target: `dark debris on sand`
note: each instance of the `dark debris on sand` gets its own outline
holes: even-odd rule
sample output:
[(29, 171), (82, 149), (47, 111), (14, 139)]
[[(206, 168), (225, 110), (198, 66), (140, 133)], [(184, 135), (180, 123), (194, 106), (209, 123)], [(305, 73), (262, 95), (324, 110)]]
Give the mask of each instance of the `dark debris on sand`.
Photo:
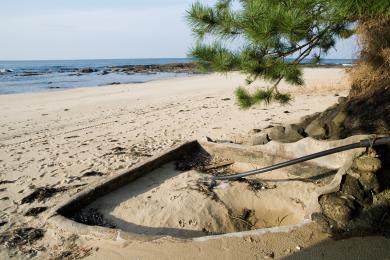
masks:
[(213, 190), (216, 184), (217, 183), (212, 182), (208, 183), (209, 182), (198, 181), (195, 186), (190, 189), (192, 189), (199, 192), (205, 196), (217, 202), (220, 202), (220, 200), (217, 194)]
[(38, 229), (28, 227), (30, 228), (19, 228), (0, 234), (0, 244), (5, 246), (6, 247), (11, 249), (19, 247), (26, 245), (30, 245), (44, 237), (45, 231), (42, 229)]
[(97, 171), (92, 170), (84, 173), (83, 172), (83, 177), (93, 177), (97, 176), (100, 177), (105, 175), (104, 173)]
[(37, 216), (41, 213), (47, 210), (47, 207), (34, 207), (36, 208), (32, 208), (28, 210), (25, 214), (25, 216)]
[(231, 173), (230, 167), (229, 166), (235, 162), (231, 160), (223, 158), (213, 157), (208, 154), (204, 152), (199, 152), (189, 155), (185, 155), (183, 156), (175, 162), (175, 169), (179, 171), (197, 170), (197, 171), (215, 176), (225, 175)]
[(179, 171), (200, 170), (204, 168), (204, 166), (208, 165), (211, 160), (211, 156), (206, 153), (200, 152), (199, 152), (189, 155), (185, 155), (183, 156), (175, 162), (175, 169)]
[(86, 247), (78, 245), (77, 241), (78, 241), (79, 237), (77, 235), (73, 234), (67, 238), (63, 238), (61, 242), (62, 242), (58, 247), (59, 251), (53, 251), (49, 254), (52, 256), (48, 259), (51, 260), (69, 260), (82, 259), (90, 255), (91, 255), (92, 249), (91, 247)]
[(16, 181), (2, 180), (0, 181), (0, 185), (9, 184), (15, 183)]
[(277, 187), (274, 185), (270, 186), (259, 180), (253, 179), (242, 178), (238, 178), (234, 181), (242, 182), (240, 183), (245, 183), (248, 185), (248, 189), (254, 192), (259, 192), (257, 191), (268, 189), (273, 189)]
[(38, 188), (33, 192), (29, 195), (25, 197), (21, 200), (21, 204), (32, 203), (35, 201), (41, 202), (46, 200), (47, 199), (52, 197), (56, 194), (60, 192), (66, 191), (68, 188), (63, 187), (57, 188), (41, 187), (39, 188)]
[(115, 228), (115, 225), (114, 225), (105, 219), (103, 215), (96, 209), (94, 208), (91, 208), (87, 209), (83, 209), (72, 216), (72, 219), (77, 222), (88, 225), (93, 226), (99, 226), (111, 228)]
[(54, 196), (58, 193), (66, 191), (74, 188), (78, 188), (87, 185), (85, 184), (78, 184), (80, 185), (76, 185), (65, 187), (57, 187), (59, 188), (51, 187), (42, 187), (36, 188), (34, 192), (33, 192), (29, 195), (25, 197), (21, 200), (21, 204), (32, 203), (36, 201), (41, 202), (45, 201), (50, 198)]

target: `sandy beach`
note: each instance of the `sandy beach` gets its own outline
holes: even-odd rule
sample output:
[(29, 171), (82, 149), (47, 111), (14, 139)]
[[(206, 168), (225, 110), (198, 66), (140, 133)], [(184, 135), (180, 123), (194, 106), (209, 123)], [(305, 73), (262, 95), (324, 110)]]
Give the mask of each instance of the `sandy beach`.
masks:
[[(337, 102), (340, 97), (348, 95), (349, 85), (343, 68), (305, 68), (304, 75), (306, 85), (302, 87), (289, 87), (283, 82), (280, 89), (290, 91), (295, 99), (285, 107), (278, 104), (256, 106), (248, 110), (240, 110), (235, 101), (234, 89), (245, 84), (245, 77), (239, 73), (198, 75), (187, 77), (136, 84), (128, 84), (39, 93), (4, 95), (0, 96), (0, 222), (4, 223), (0, 228), (1, 232), (19, 227), (38, 227), (46, 230), (44, 238), (32, 247), (41, 259), (61, 257), (64, 251), (71, 250), (91, 259), (248, 259), (278, 258), (285, 257), (289, 259), (342, 259), (348, 258), (363, 259), (390, 255), (390, 242), (382, 237), (356, 238), (337, 241), (331, 240), (314, 224), (308, 225), (287, 234), (266, 234), (260, 237), (228, 238), (203, 242), (184, 242), (169, 238), (149, 242), (107, 241), (90, 237), (75, 238), (72, 234), (60, 233), (46, 224), (46, 219), (54, 206), (99, 180), (107, 178), (183, 141), (209, 137), (215, 140), (227, 140), (238, 143), (245, 142), (249, 132), (255, 129), (262, 129), (268, 126), (297, 122), (301, 117), (322, 111)], [(21, 203), (22, 199), (39, 187), (65, 188), (43, 202)], [(33, 207), (48, 207), (37, 217), (24, 215)], [(0, 259), (7, 259), (10, 252), (3, 248), (0, 253)], [(28, 252), (24, 252), (13, 257), (25, 258)], [(266, 82), (258, 81), (253, 85), (266, 86)], [(97, 173), (88, 175), (87, 171)], [(349, 250), (353, 245), (355, 250)]]

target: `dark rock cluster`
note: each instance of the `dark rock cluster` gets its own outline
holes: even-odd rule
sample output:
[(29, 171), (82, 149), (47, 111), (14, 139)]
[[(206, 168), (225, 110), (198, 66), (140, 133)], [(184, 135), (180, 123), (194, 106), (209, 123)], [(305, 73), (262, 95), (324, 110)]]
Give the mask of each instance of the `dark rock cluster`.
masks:
[(339, 191), (333, 193), (322, 195), (319, 199), (319, 203), (321, 207), (321, 213), (314, 213), (311, 218), (318, 223), (323, 229), (326, 232), (334, 234), (347, 233), (356, 233), (360, 234), (369, 233), (374, 233), (379, 231), (388, 232), (390, 227), (390, 214), (390, 188), (383, 184), (380, 180), (385, 174), (387, 178), (390, 178), (389, 172), (384, 168), (382, 168), (382, 163), (380, 159), (372, 155), (364, 155), (355, 159), (351, 167), (343, 178)]
[(281, 125), (275, 126), (271, 126), (266, 129), (258, 131), (258, 129), (254, 130), (249, 139), (249, 144), (254, 145), (262, 145), (267, 143), (272, 140), (285, 143), (295, 142), (308, 136), (303, 128), (299, 125), (291, 124), (292, 125), (280, 126)]
[(122, 72), (131, 74), (134, 73), (157, 73), (161, 72), (182, 73), (193, 73), (197, 71), (195, 63), (175, 63), (173, 64), (164, 64), (158, 65), (160, 64), (142, 65), (128, 65), (120, 67), (115, 67), (111, 68), (112, 73), (113, 72)]

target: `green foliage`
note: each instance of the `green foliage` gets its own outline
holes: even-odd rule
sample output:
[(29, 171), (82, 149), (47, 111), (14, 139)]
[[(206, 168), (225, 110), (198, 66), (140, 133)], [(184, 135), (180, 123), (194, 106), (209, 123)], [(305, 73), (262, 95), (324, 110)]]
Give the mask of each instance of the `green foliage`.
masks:
[(232, 70), (236, 68), (237, 60), (235, 53), (224, 47), (217, 42), (211, 45), (207, 45), (199, 43), (194, 47), (191, 51), (192, 56), (197, 57), (199, 66), (201, 70), (205, 71), (212, 70), (222, 72), (227, 72)]
[[(238, 101), (241, 107), (245, 108), (260, 102), (268, 103), (274, 100), (284, 104), (292, 98), (287, 94), (280, 94), (277, 88), (278, 83), (283, 79), (290, 84), (303, 85), (302, 69), (298, 65), (308, 58), (314, 63), (318, 63), (323, 55), (333, 48), (338, 38), (347, 38), (355, 34), (354, 27), (357, 20), (375, 17), (390, 16), (390, 0), (384, 0), (235, 0), (217, 0), (214, 6), (203, 5), (200, 1), (194, 3), (188, 12), (187, 19), (197, 40), (197, 44), (190, 50), (190, 56), (196, 58), (202, 70), (211, 70), (224, 73), (233, 70), (238, 70), (248, 75), (247, 84), (252, 84), (257, 78), (263, 78), (273, 85), (266, 90), (259, 90), (252, 96), (241, 87), (236, 90)], [(231, 42), (240, 48), (233, 50), (227, 47)], [(292, 61), (287, 58), (294, 57)]]
[(288, 94), (284, 94), (279, 92), (275, 92), (274, 90), (270, 89), (257, 89), (254, 94), (249, 93), (249, 91), (242, 87), (240, 87), (236, 89), (235, 93), (237, 98), (237, 102), (239, 106), (243, 109), (247, 109), (256, 104), (260, 104), (263, 103), (267, 105), (271, 103), (272, 101), (276, 101), (282, 104), (288, 104), (292, 99), (291, 95), (287, 93)]
[(283, 94), (284, 93), (277, 93), (274, 95), (274, 99), (280, 103), (283, 104), (288, 104), (292, 99), (291, 94), (287, 93)]
[(263, 102), (266, 104), (270, 104), (273, 98), (273, 91), (270, 89), (263, 90), (258, 88), (253, 96), (253, 103), (258, 103)]
[(363, 19), (363, 20), (372, 18), (389, 17), (390, 15), (390, 0), (329, 0), (329, 4), (332, 6), (334, 11), (337, 15), (349, 20), (356, 20)]
[(244, 88), (242, 87), (240, 87), (236, 89), (235, 94), (237, 98), (238, 105), (243, 109), (246, 109), (250, 107), (254, 104), (253, 101), (253, 99), (249, 92)]

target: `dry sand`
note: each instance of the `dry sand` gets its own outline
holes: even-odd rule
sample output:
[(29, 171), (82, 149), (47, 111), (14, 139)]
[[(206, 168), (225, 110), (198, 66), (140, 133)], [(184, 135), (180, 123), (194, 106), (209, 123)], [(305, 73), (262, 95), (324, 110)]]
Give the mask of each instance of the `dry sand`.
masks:
[[(220, 76), (212, 74), (145, 83), (93, 88), (85, 88), (54, 92), (0, 96), (0, 222), (7, 222), (0, 227), (1, 233), (19, 227), (39, 227), (47, 230), (44, 238), (33, 245), (22, 248), (21, 259), (36, 251), (40, 259), (56, 256), (63, 258), (70, 252), (79, 256), (90, 254), (90, 259), (238, 259), (261, 259), (267, 256), (299, 258), (365, 259), (369, 256), (373, 259), (390, 255), (390, 242), (382, 237), (348, 239), (344, 241), (332, 241), (313, 224), (285, 234), (266, 234), (258, 237), (226, 238), (202, 242), (185, 242), (170, 238), (147, 242), (125, 241), (105, 241), (90, 237), (77, 238), (71, 234), (60, 233), (46, 225), (46, 218), (51, 208), (95, 181), (110, 176), (182, 141), (207, 136), (216, 139), (239, 141), (253, 128), (261, 129), (271, 124), (293, 122), (306, 115), (321, 111), (336, 102), (338, 98), (335, 94), (347, 95), (348, 86), (343, 69), (305, 69), (306, 87), (293, 87), (294, 100), (287, 107), (274, 104), (267, 107), (258, 106), (246, 111), (239, 110), (234, 101), (233, 92), (236, 87), (244, 84), (244, 77), (237, 73)], [(38, 187), (70, 187), (65, 191), (59, 192), (46, 200), (22, 204), (21, 200)], [(39, 206), (49, 208), (37, 217), (25, 217), (26, 210)], [(0, 260), (9, 258), (8, 251), (1, 247)], [(92, 171), (96, 176), (83, 176)], [(265, 82), (256, 82), (261, 86)], [(355, 250), (347, 250), (353, 246)]]
[[(306, 204), (308, 205), (317, 185), (311, 182), (303, 182), (282, 169), (265, 174), (259, 179), (250, 179), (259, 185), (252, 188), (247, 183), (238, 181), (232, 182), (221, 182), (211, 190), (207, 189), (210, 175), (193, 170), (182, 172), (175, 170), (174, 164), (170, 163), (93, 202), (86, 210), (92, 210), (96, 209), (103, 214), (105, 220), (122, 230), (138, 234), (153, 235), (166, 235), (183, 238), (199, 237), (279, 226), (298, 224), (304, 220)], [(229, 167), (231, 172), (241, 172), (238, 168), (244, 169), (242, 163), (235, 163)], [(265, 166), (263, 165), (246, 164), (246, 170), (252, 170)]]

